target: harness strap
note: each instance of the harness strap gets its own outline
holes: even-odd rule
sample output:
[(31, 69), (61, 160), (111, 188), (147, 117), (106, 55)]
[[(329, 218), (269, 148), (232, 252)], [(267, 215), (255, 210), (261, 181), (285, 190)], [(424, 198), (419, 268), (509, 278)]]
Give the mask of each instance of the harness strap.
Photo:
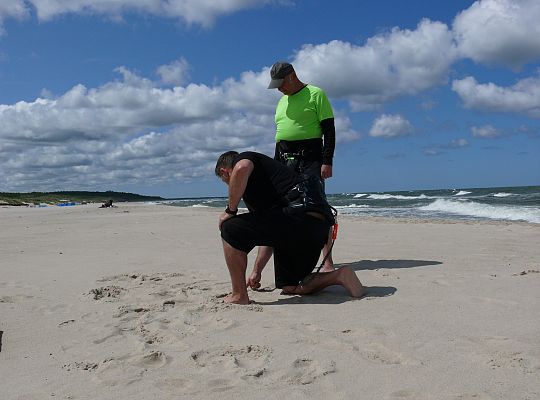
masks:
[(296, 152), (284, 152), (280, 150), (280, 156), (285, 160), (299, 160), (304, 159), (313, 154), (313, 150), (308, 150), (304, 149)]

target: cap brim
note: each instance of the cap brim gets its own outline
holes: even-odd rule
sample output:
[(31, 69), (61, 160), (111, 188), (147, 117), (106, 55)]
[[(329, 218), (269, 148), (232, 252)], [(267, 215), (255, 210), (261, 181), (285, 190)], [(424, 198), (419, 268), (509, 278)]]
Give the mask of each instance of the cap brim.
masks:
[(274, 89), (279, 88), (282, 84), (284, 80), (285, 79), (272, 79), (270, 82), (269, 86), (268, 84), (268, 89)]

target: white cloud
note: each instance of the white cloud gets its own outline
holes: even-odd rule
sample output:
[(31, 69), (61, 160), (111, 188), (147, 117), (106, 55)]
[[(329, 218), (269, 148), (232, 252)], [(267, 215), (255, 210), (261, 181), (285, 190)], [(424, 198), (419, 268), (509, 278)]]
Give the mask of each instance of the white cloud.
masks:
[(501, 137), (502, 136), (502, 132), (491, 125), (486, 125), (481, 127), (473, 126), (472, 125), (471, 130), (473, 137), (483, 138), (488, 139)]
[(423, 150), (423, 153), (428, 156), (436, 156), (442, 154), (442, 152), (439, 148), (433, 147), (428, 147)]
[(540, 118), (540, 78), (528, 78), (518, 81), (515, 85), (508, 87), (501, 87), (492, 83), (482, 84), (478, 83), (473, 77), (467, 77), (461, 80), (454, 80), (452, 84), (452, 88), (461, 98), (466, 108), (477, 109), (485, 111), (498, 112), (510, 112), (521, 113), (533, 118)]
[(458, 139), (454, 139), (447, 143), (428, 146), (424, 147), (423, 153), (428, 156), (436, 156), (445, 153), (445, 150), (453, 150), (465, 148), (469, 145), (468, 141), (464, 138), (460, 138)]
[(70, 0), (26, 0), (35, 8), (39, 20), (46, 21), (65, 14), (74, 13), (79, 14), (83, 13), (100, 14), (115, 19), (121, 19), (126, 12), (135, 12), (154, 15), (169, 18), (180, 18), (188, 24), (199, 24), (206, 27), (211, 26), (216, 18), (239, 11), (262, 6), (273, 3), (288, 3), (280, 0), (148, 0)]
[(409, 121), (400, 115), (391, 115), (383, 114), (376, 119), (373, 124), (369, 133), (370, 136), (377, 137), (382, 137), (389, 138), (407, 135), (413, 132), (413, 128)]
[(459, 148), (466, 147), (468, 146), (468, 142), (466, 139), (462, 138), (458, 139), (455, 139), (445, 145), (443, 145), (443, 147), (448, 148)]
[[(82, 85), (77, 85), (61, 96), (55, 99), (38, 99), (34, 102), (19, 102), (13, 105), (0, 105), (0, 138), (20, 139), (46, 141), (64, 140), (68, 137), (102, 138), (111, 135), (129, 135), (148, 129), (182, 123), (190, 123), (200, 120), (212, 120), (232, 112), (240, 110), (247, 112), (273, 112), (275, 105), (274, 92), (264, 90), (264, 86), (259, 86), (253, 74), (245, 74), (243, 81), (230, 80), (219, 86), (210, 87), (203, 85), (190, 84), (185, 87), (159, 88), (152, 81), (140, 77), (124, 68), (118, 68), (124, 80), (108, 83), (96, 89), (88, 89)], [(250, 96), (245, 96), (241, 102), (239, 96), (245, 92), (257, 93), (258, 102), (253, 102)]]
[(188, 77), (189, 63), (183, 58), (179, 59), (169, 64), (158, 67), (156, 72), (160, 77), (162, 82), (166, 84), (175, 85), (183, 85)]
[(5, 33), (3, 26), (3, 21), (9, 18), (21, 19), (25, 18), (29, 16), (29, 11), (25, 4), (24, 0), (11, 0), (0, 2), (0, 37)]
[[(116, 69), (122, 79), (94, 88), (77, 85), (59, 97), (40, 98), (32, 102), (21, 102), (11, 105), (0, 105), (0, 178), (3, 190), (105, 189), (123, 184), (170, 182), (185, 182), (202, 177), (211, 177), (216, 158), (225, 150), (254, 150), (273, 155), (275, 129), (274, 124), (274, 112), (279, 92), (267, 90), (268, 69), (258, 72), (244, 72), (238, 80), (231, 78), (213, 87), (193, 84), (164, 88), (157, 82), (141, 77), (124, 67)], [(347, 115), (335, 109), (338, 142), (355, 140), (359, 137)]]
[(461, 56), (470, 58), (478, 62), (493, 63), (499, 63), (515, 68), (540, 57), (540, 2), (536, 0), (482, 0), (474, 3), (471, 7), (457, 15), (453, 24), (453, 29)]
[(453, 36), (445, 24), (424, 19), (420, 22), (415, 30), (402, 30), (396, 27), (387, 33), (372, 37), (362, 47), (336, 40), (325, 44), (315, 45), (305, 45), (295, 56), (293, 63), (300, 79), (322, 86), (331, 97), (349, 99), (354, 109), (359, 110), (372, 108), (401, 95), (412, 94), (446, 82), (449, 68), (457, 57), (452, 42)]
[(336, 134), (336, 142), (339, 143), (348, 142), (357, 140), (361, 138), (361, 134), (354, 129), (352, 122), (347, 114), (338, 110), (334, 110), (334, 114)]

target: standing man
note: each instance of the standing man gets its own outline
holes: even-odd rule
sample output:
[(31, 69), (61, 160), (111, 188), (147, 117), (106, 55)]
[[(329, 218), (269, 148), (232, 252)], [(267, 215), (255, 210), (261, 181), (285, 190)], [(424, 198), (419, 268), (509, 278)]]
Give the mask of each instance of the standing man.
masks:
[[(316, 176), (323, 180), (332, 177), (332, 166), (335, 144), (335, 131), (333, 110), (329, 101), (323, 90), (315, 86), (306, 84), (299, 80), (292, 65), (284, 61), (277, 61), (270, 70), (271, 79), (268, 89), (278, 89), (283, 95), (277, 105), (275, 113), (276, 133), (275, 159), (297, 172)], [(326, 272), (334, 270), (333, 260), (330, 253), (331, 247), (330, 239), (323, 248), (323, 256), (328, 255), (321, 271)], [(266, 264), (272, 255), (272, 248), (260, 247), (254, 265)]]
[[(255, 246), (269, 246), (274, 249), (275, 286), (282, 289), (284, 294), (310, 294), (332, 285), (343, 285), (353, 297), (362, 297), (363, 288), (354, 271), (347, 267), (325, 273), (312, 274), (321, 250), (328, 238), (329, 228), (333, 222), (333, 216), (318, 181), (315, 179), (315, 190), (305, 192), (310, 194), (309, 208), (292, 211), (288, 207), (291, 193), (295, 192), (294, 188), (306, 181), (305, 177), (298, 175), (282, 164), (261, 153), (229, 151), (221, 155), (216, 163), (215, 172), (228, 186), (228, 206), (220, 216), (219, 221), (224, 253), (232, 284), (232, 293), (225, 298), (225, 303), (248, 304), (249, 300), (247, 290), (248, 286), (254, 289), (260, 287), (261, 274), (265, 264), (256, 265), (246, 281), (247, 255)], [(243, 199), (250, 212), (237, 215), (239, 202)]]
[(275, 111), (276, 137), (275, 159), (302, 173), (311, 173), (325, 179), (332, 177), (332, 166), (335, 144), (335, 131), (333, 110), (329, 101), (323, 90), (315, 86), (306, 84), (299, 80), (291, 64), (283, 61), (277, 61), (270, 70), (271, 79), (268, 89), (276, 88), (284, 95), (279, 101)]

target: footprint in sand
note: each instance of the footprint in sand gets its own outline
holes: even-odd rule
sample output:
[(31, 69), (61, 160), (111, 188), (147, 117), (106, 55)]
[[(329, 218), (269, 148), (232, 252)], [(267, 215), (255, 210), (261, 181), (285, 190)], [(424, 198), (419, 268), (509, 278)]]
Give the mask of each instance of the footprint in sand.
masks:
[(375, 362), (380, 364), (389, 365), (419, 365), (418, 361), (406, 356), (402, 353), (392, 350), (388, 348), (382, 344), (378, 343), (372, 343), (367, 346), (363, 348), (357, 348), (363, 358), (369, 361)]
[(92, 296), (94, 300), (99, 300), (104, 299), (111, 300), (119, 298), (124, 291), (125, 293), (125, 289), (121, 287), (114, 285), (109, 286), (101, 287), (90, 290), (88, 294)]
[(199, 308), (193, 308), (184, 310), (181, 321), (185, 326), (192, 328), (191, 330), (195, 331), (211, 329), (212, 331), (218, 330), (222, 331), (230, 329), (238, 325), (237, 321), (228, 319), (220, 313), (210, 312), (205, 312), (204, 306)]
[(142, 379), (145, 374), (149, 372), (166, 366), (171, 361), (162, 351), (153, 351), (145, 354), (139, 354), (134, 356), (130, 355), (107, 359), (98, 364), (93, 370), (96, 377), (100, 382), (109, 386), (128, 385)]
[(243, 347), (238, 348), (231, 346), (199, 351), (191, 353), (191, 358), (196, 365), (207, 372), (221, 375), (223, 374), (237, 376), (243, 379), (258, 378), (262, 377), (265, 372), (265, 367), (271, 353), (270, 349), (264, 346), (252, 345), (248, 345)]
[(506, 368), (519, 369), (523, 373), (527, 374), (538, 373), (540, 370), (540, 360), (529, 354), (525, 354), (519, 350), (519, 344), (513, 341), (511, 338), (503, 336), (488, 336), (482, 337), (467, 338), (472, 342), (477, 344), (477, 349), (476, 354), (485, 360), (486, 364), (493, 369)]
[(505, 368), (519, 369), (523, 373), (528, 374), (532, 374), (540, 372), (540, 364), (538, 360), (534, 361), (530, 359), (524, 354), (520, 352), (502, 352), (498, 351), (491, 355), (491, 357), (487, 363), (492, 369)]
[(288, 382), (294, 385), (307, 385), (312, 383), (319, 378), (335, 372), (336, 371), (335, 362), (331, 360), (321, 362), (307, 358), (296, 358), (293, 362), (284, 375), (280, 379)]
[[(99, 282), (102, 286), (88, 292), (85, 296), (88, 301), (105, 302), (113, 302), (117, 304), (101, 308), (102, 312), (109, 312), (113, 318), (111, 323), (101, 328), (93, 326), (87, 328), (96, 330), (96, 336), (93, 341), (97, 354), (116, 342), (130, 340), (137, 349), (121, 357), (116, 357), (94, 364), (90, 363), (82, 364), (84, 369), (92, 371), (95, 378), (108, 385), (127, 384), (142, 379), (145, 372), (166, 365), (169, 361), (162, 351), (184, 349), (186, 336), (195, 335), (209, 331), (227, 330), (237, 326), (239, 322), (233, 316), (240, 308), (243, 312), (262, 311), (262, 306), (255, 304), (244, 306), (224, 304), (219, 295), (228, 288), (228, 284), (199, 279), (190, 275), (162, 273), (149, 274), (126, 274), (103, 278)], [(229, 387), (231, 383), (247, 380), (258, 380), (265, 372), (265, 365), (271, 351), (266, 348), (252, 345), (239, 348), (228, 347), (193, 353), (192, 360), (205, 372), (211, 374), (208, 378), (215, 378), (216, 388)], [(80, 318), (81, 328), (99, 320), (91, 313)], [(151, 348), (155, 352), (142, 356), (141, 350)], [(190, 386), (188, 378), (184, 386)], [(72, 369), (82, 369), (74, 365)]]
[[(213, 294), (218, 288), (216, 284), (204, 279), (202, 280), (194, 276), (189, 277), (179, 273), (157, 273), (149, 275), (139, 274), (126, 274), (102, 278), (97, 282), (106, 283), (110, 285), (95, 289), (90, 292), (97, 299), (108, 297), (116, 298), (123, 297), (128, 297), (132, 300), (141, 300), (148, 301), (149, 298), (157, 303), (160, 302), (164, 306), (172, 306), (185, 303), (200, 303)], [(128, 292), (129, 296), (125, 293)]]

